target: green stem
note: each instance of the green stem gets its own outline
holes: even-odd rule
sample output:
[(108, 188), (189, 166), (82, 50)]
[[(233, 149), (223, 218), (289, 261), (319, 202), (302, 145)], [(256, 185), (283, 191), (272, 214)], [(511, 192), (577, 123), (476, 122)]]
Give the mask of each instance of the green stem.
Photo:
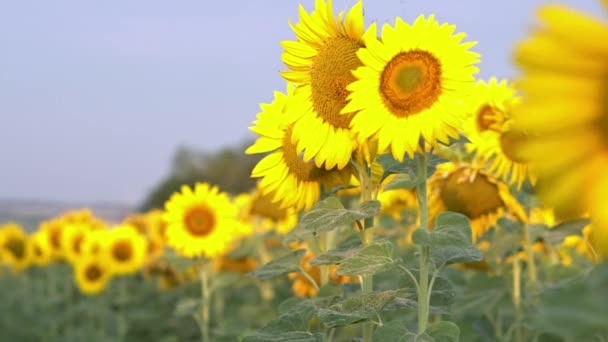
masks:
[[(370, 171), (372, 170), (366, 165), (361, 165), (360, 170), (361, 196), (361, 203), (371, 200), (372, 196), (372, 181)], [(373, 242), (373, 232), (371, 229), (374, 225), (374, 217), (371, 217), (364, 220), (363, 230), (361, 232), (362, 244), (363, 248)], [(362, 278), (362, 292), (368, 294), (373, 292), (373, 275), (364, 275)], [(374, 324), (370, 322), (368, 322), (363, 324), (363, 342), (371, 342), (373, 337)]]
[[(429, 317), (430, 298), (429, 289), (429, 275), (430, 253), (430, 246), (421, 246), (420, 255), (420, 265), (419, 269), (420, 275), (418, 293), (418, 333), (421, 334), (426, 330)], [(420, 212), (420, 229), (429, 229), (427, 189), (427, 153), (423, 152), (418, 164), (418, 173), (417, 178), (419, 182), (417, 190)], [(424, 146), (423, 144), (422, 149), (424, 152)]]
[[(319, 248), (321, 253), (323, 254), (327, 252), (329, 248), (328, 247), (328, 232), (321, 232), (318, 239)], [(329, 265), (321, 265), (320, 268), (321, 277), (320, 284), (321, 287), (325, 285), (329, 282)]]
[(117, 325), (118, 335), (120, 341), (126, 341), (127, 339), (128, 326), (127, 317), (127, 311), (129, 295), (128, 292), (128, 276), (124, 276), (119, 279), (117, 284), (118, 290), (117, 296), (118, 300), (118, 309), (119, 311), (117, 317), (118, 320)]
[(524, 234), (524, 238), (525, 248), (528, 259), (528, 264), (527, 262), (528, 270), (529, 281), (532, 286), (537, 285), (537, 269), (535, 261), (532, 243), (530, 236), (529, 226), (528, 223), (525, 223), (523, 232)]
[(201, 297), (202, 301), (200, 317), (199, 325), (201, 333), (202, 342), (210, 342), (210, 337), (209, 330), (210, 316), (209, 312), (210, 302), (211, 295), (209, 289), (209, 281), (208, 277), (207, 266), (205, 262), (201, 267), (199, 273), (201, 285)]
[(515, 320), (514, 324), (516, 325), (515, 331), (516, 337), (516, 341), (519, 342), (523, 341), (521, 325), (522, 314), (521, 305), (521, 267), (519, 259), (516, 255), (513, 261), (513, 294), (512, 298), (515, 310)]

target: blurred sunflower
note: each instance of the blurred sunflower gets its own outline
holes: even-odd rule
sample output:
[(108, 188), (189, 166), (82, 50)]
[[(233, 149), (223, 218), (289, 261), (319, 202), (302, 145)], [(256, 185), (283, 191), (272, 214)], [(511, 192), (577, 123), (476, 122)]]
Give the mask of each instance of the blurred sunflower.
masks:
[(60, 218), (54, 218), (49, 220), (41, 222), (39, 230), (44, 232), (44, 236), (48, 237), (48, 243), (50, 254), (53, 259), (62, 259), (62, 247), (61, 245), (62, 239), (61, 235), (63, 230), (64, 224)]
[(518, 144), (518, 152), (524, 160), (529, 160), (538, 178), (538, 190), (547, 204), (554, 207), (559, 217), (574, 217), (583, 212), (590, 212), (596, 229), (608, 230), (608, 202), (605, 197), (608, 190), (608, 99), (608, 22), (558, 5), (549, 5), (541, 8), (537, 14), (542, 23), (533, 30), (531, 36), (517, 46), (515, 58), (523, 73), (517, 84), (526, 97), (524, 102), (514, 112), (516, 129), (526, 133), (526, 138)]
[(247, 273), (252, 271), (256, 269), (259, 265), (258, 261), (255, 258), (249, 257), (240, 258), (236, 259), (224, 256), (213, 259), (213, 271), (217, 273), (223, 271), (239, 273)]
[(142, 267), (145, 261), (146, 257), (147, 244), (145, 238), (132, 226), (123, 224), (115, 227), (106, 234), (104, 239), (100, 241), (102, 245), (102, 257), (105, 263), (109, 266), (112, 273), (117, 274), (127, 274), (136, 272)]
[(126, 224), (132, 225), (140, 234), (146, 238), (147, 242), (147, 262), (150, 262), (161, 256), (164, 252), (164, 247), (166, 239), (165, 235), (166, 225), (162, 217), (162, 211), (157, 210), (142, 214), (133, 214), (128, 216), (123, 222)]
[[(321, 283), (321, 271), (319, 266), (314, 266), (309, 264), (309, 261), (313, 259), (315, 255), (312, 251), (307, 250), (300, 263), (302, 270), (307, 273), (308, 277), (298, 272), (291, 273), (287, 276), (293, 280), (292, 289), (295, 295), (302, 297), (313, 297), (316, 295), (317, 291), (316, 287), (312, 284), (309, 278), (311, 278), (315, 281), (317, 285)], [(335, 273), (337, 266), (333, 264), (330, 268), (329, 280), (334, 283), (341, 284), (356, 282), (356, 279), (348, 276), (342, 276)]]
[(111, 278), (111, 270), (110, 265), (104, 263), (102, 259), (95, 257), (87, 256), (80, 259), (76, 264), (74, 274), (76, 283), (82, 293), (88, 295), (93, 295), (102, 292)]
[(354, 113), (343, 115), (339, 114), (346, 104), (347, 93), (346, 86), (356, 79), (352, 75), (353, 70), (362, 65), (357, 55), (358, 49), (365, 46), (363, 41), (364, 25), (362, 4), (359, 0), (347, 13), (341, 12), (338, 17), (334, 16), (332, 1), (315, 0), (315, 10), (308, 14), (300, 4), (299, 11), (300, 22), (291, 26), (297, 37), (296, 41), (281, 41), (285, 50), (282, 56), (283, 61), (290, 70), (282, 72), (283, 77), (289, 82), (297, 86), (287, 112), (286, 121), (293, 124), (292, 142), (297, 142), (296, 151), (303, 154), (303, 159), (307, 161), (314, 159), (317, 168), (324, 167), (329, 170), (335, 167), (342, 169), (347, 165), (356, 146), (356, 141), (349, 127)]
[(77, 263), (79, 259), (83, 256), (82, 249), (82, 244), (85, 239), (86, 234), (89, 232), (89, 226), (81, 223), (74, 223), (70, 224), (65, 224), (61, 237), (62, 254), (67, 260), (73, 264)]
[(93, 230), (88, 232), (85, 236), (81, 246), (82, 254), (92, 256), (100, 256), (102, 252), (103, 247), (103, 241), (107, 239), (110, 234), (110, 230), (104, 230)]
[(51, 251), (47, 234), (47, 232), (39, 230), (29, 236), (29, 246), (31, 250), (31, 257), (32, 263), (41, 266), (48, 265), (51, 261)]
[(405, 152), (412, 156), (418, 150), (421, 137), (431, 146), (435, 146), (438, 142), (448, 143), (450, 137), (458, 138), (462, 120), (467, 111), (466, 101), (474, 84), (474, 74), (479, 70), (473, 65), (479, 62), (479, 54), (467, 50), (477, 44), (473, 42), (462, 43), (465, 33), (453, 34), (455, 27), (447, 24), (440, 25), (432, 15), (427, 18), (419, 16), (411, 26), (398, 17), (393, 28), (388, 23), (383, 26), (381, 40), (376, 38), (376, 24), (372, 24), (365, 34), (366, 47), (359, 50), (357, 54), (364, 65), (355, 70), (352, 74), (358, 79), (346, 87), (351, 92), (348, 96), (349, 103), (342, 109), (342, 113), (358, 112), (351, 121), (351, 128), (362, 139), (377, 137), (379, 153), (390, 150), (395, 159), (403, 160)]
[(8, 223), (0, 227), (0, 260), (9, 266), (15, 271), (20, 271), (28, 267), (31, 261), (31, 256), (30, 254), (31, 250), (28, 246), (28, 239), (27, 235), (23, 230), (21, 226), (15, 223)]
[[(246, 150), (246, 154), (264, 153), (271, 152), (255, 166), (252, 172), (252, 177), (261, 179), (259, 186), (265, 194), (274, 193), (273, 201), (279, 201), (282, 207), (292, 207), (296, 210), (303, 208), (310, 209), (320, 196), (321, 189), (327, 190), (339, 185), (348, 185), (354, 172), (350, 165), (340, 171), (336, 168), (329, 170), (316, 167), (314, 162), (305, 162), (295, 146), (292, 142), (293, 124), (286, 124), (284, 120), (284, 111), (289, 95), (276, 91), (274, 101), (270, 104), (261, 104), (262, 112), (258, 113), (257, 118), (251, 130), (261, 136)], [(287, 87), (291, 96), (292, 87)]]
[(439, 165), (436, 172), (429, 180), (429, 212), (430, 222), (434, 222), (434, 217), (445, 210), (460, 213), (467, 216), (471, 222), (472, 237), (474, 242), (494, 225), (499, 218), (507, 213), (513, 214), (521, 221), (526, 222), (526, 215), (524, 209), (511, 194), (507, 185), (485, 171), (467, 163), (454, 163), (450, 162)]
[(226, 193), (219, 191), (218, 187), (203, 183), (196, 183), (194, 190), (187, 186), (183, 186), (180, 193), (174, 193), (165, 204), (166, 211), (164, 218), (168, 224), (167, 228), (168, 244), (186, 257), (203, 256), (213, 258), (224, 253), (230, 248), (233, 241), (238, 238), (237, 234), (240, 228), (240, 224), (237, 220), (237, 209), (231, 202)]
[(486, 83), (483, 79), (477, 82), (471, 102), (472, 114), (466, 122), (463, 129), (465, 134), (470, 141), (467, 145), (468, 150), (476, 153), (478, 157), (488, 168), (489, 172), (504, 180), (510, 185), (516, 184), (519, 189), (527, 178), (534, 183), (535, 179), (530, 173), (527, 163), (518, 156), (516, 147), (520, 137), (517, 131), (510, 129), (512, 125), (510, 119), (513, 106), (520, 102), (519, 98), (515, 96), (515, 89), (505, 79), (499, 82), (496, 78), (492, 78)]
[(259, 233), (264, 233), (274, 229), (280, 234), (287, 234), (291, 229), (297, 225), (298, 219), (297, 213), (293, 207), (281, 207), (280, 203), (273, 201), (274, 193), (265, 193), (258, 187), (253, 193), (239, 196), (235, 201), (239, 207), (239, 218), (252, 226), (251, 230), (255, 230)]

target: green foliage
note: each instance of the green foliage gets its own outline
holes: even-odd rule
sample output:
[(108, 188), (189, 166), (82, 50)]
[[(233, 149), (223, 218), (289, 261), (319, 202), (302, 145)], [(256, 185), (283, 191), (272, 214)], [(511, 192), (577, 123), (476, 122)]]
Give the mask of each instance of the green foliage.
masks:
[(305, 253), (305, 249), (300, 249), (291, 252), (283, 256), (276, 258), (268, 263), (264, 265), (250, 273), (253, 277), (263, 280), (271, 279), (279, 276), (293, 272), (296, 272), (300, 270), (300, 260)]
[(343, 226), (352, 226), (355, 221), (361, 220), (372, 217), (377, 214), (380, 208), (380, 202), (375, 200), (365, 202), (357, 209), (345, 209), (341, 202), (335, 197), (331, 196), (318, 202), (310, 211), (303, 215), (298, 226), (311, 232), (315, 235), (321, 232), (330, 231)]
[(337, 273), (343, 275), (369, 275), (389, 270), (395, 266), (396, 262), (392, 257), (393, 251), (393, 246), (390, 241), (383, 240), (375, 242), (357, 250), (350, 256), (341, 261)]
[(364, 293), (352, 296), (344, 300), (332, 305), (327, 308), (321, 308), (318, 313), (319, 319), (329, 327), (336, 327), (371, 320), (378, 317), (385, 305), (394, 299), (396, 295), (396, 291), (388, 291), (368, 294)]

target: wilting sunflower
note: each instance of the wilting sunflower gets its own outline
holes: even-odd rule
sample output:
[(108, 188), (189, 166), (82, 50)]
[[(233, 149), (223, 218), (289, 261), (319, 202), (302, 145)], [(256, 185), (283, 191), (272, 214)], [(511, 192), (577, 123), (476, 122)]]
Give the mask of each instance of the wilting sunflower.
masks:
[[(319, 198), (321, 189), (328, 190), (336, 186), (349, 184), (353, 171), (350, 165), (341, 170), (336, 168), (329, 170), (317, 167), (313, 162), (305, 162), (292, 141), (293, 124), (287, 124), (284, 120), (284, 110), (289, 97), (283, 93), (276, 91), (274, 101), (270, 104), (261, 104), (262, 112), (258, 113), (257, 118), (251, 130), (261, 136), (245, 152), (249, 154), (271, 152), (261, 160), (252, 171), (252, 177), (262, 178), (258, 185), (265, 194), (274, 193), (273, 201), (280, 201), (282, 207), (292, 207), (296, 210), (303, 208), (310, 209)], [(292, 87), (288, 87), (288, 91), (291, 91)]]
[(90, 230), (89, 226), (85, 224), (79, 223), (72, 223), (70, 224), (66, 224), (61, 235), (61, 244), (63, 253), (62, 254), (67, 260), (73, 264), (77, 263), (79, 259), (83, 256), (82, 245), (86, 235)]
[(285, 50), (282, 56), (283, 61), (290, 70), (282, 72), (283, 77), (289, 82), (297, 86), (287, 113), (287, 122), (294, 123), (292, 141), (297, 142), (297, 152), (303, 152), (304, 161), (314, 159), (317, 167), (324, 167), (328, 170), (337, 166), (340, 170), (347, 165), (357, 145), (350, 128), (353, 112), (346, 115), (340, 114), (347, 102), (347, 85), (356, 79), (351, 72), (362, 64), (357, 55), (358, 49), (365, 46), (363, 41), (364, 25), (362, 5), (360, 0), (346, 14), (342, 12), (336, 18), (331, 1), (316, 0), (315, 10), (308, 14), (300, 4), (300, 22), (291, 26), (297, 37), (297, 41), (286, 41), (280, 42)]
[(28, 248), (28, 239), (27, 234), (23, 231), (22, 227), (15, 223), (9, 223), (0, 227), (0, 259), (3, 263), (8, 265), (15, 271), (20, 271), (28, 267), (31, 261), (30, 248)]
[(127, 225), (118, 225), (108, 232), (103, 240), (101, 240), (102, 247), (101, 251), (103, 260), (109, 266), (112, 273), (119, 274), (126, 274), (133, 273), (139, 270), (146, 260), (147, 244), (146, 240), (133, 226)]
[(514, 112), (516, 128), (528, 134), (526, 139), (519, 144), (519, 152), (524, 159), (529, 160), (538, 178), (539, 192), (547, 203), (555, 208), (558, 216), (572, 217), (587, 211), (591, 213), (595, 228), (608, 230), (608, 202), (606, 196), (608, 187), (608, 22), (558, 5), (549, 5), (541, 8), (538, 14), (542, 23), (536, 27), (529, 38), (518, 45), (515, 56), (523, 74), (517, 84), (527, 98)]
[(74, 273), (76, 283), (82, 293), (89, 295), (97, 294), (103, 291), (107, 285), (108, 282), (111, 278), (111, 269), (109, 264), (105, 263), (103, 259), (91, 256), (87, 256), (82, 258), (76, 263)]
[(429, 180), (429, 209), (430, 223), (440, 213), (444, 211), (457, 212), (467, 216), (471, 222), (473, 241), (480, 237), (494, 225), (498, 219), (505, 214), (512, 214), (521, 221), (526, 222), (526, 215), (524, 209), (511, 194), (507, 185), (485, 171), (466, 163), (454, 163), (450, 162), (439, 165), (436, 172)]
[(474, 84), (474, 74), (479, 70), (473, 65), (479, 61), (479, 54), (467, 50), (476, 44), (472, 42), (462, 43), (465, 33), (453, 34), (455, 26), (444, 24), (440, 25), (432, 15), (427, 18), (420, 15), (411, 26), (397, 17), (394, 28), (388, 24), (383, 25), (381, 41), (376, 38), (376, 25), (372, 24), (365, 34), (366, 47), (359, 50), (357, 55), (364, 64), (352, 73), (358, 79), (348, 86), (350, 102), (343, 108), (342, 113), (358, 112), (351, 121), (351, 128), (363, 139), (377, 136), (379, 152), (390, 150), (395, 159), (403, 160), (405, 152), (412, 156), (418, 149), (421, 136), (430, 146), (434, 146), (439, 142), (448, 143), (450, 137), (458, 138), (462, 120), (467, 111), (467, 100)]
[(517, 184), (518, 189), (527, 178), (534, 182), (534, 178), (530, 173), (527, 163), (518, 156), (516, 148), (519, 136), (517, 131), (510, 129), (512, 125), (511, 114), (512, 108), (521, 100), (515, 94), (515, 89), (505, 79), (499, 82), (496, 78), (492, 78), (487, 83), (483, 80), (477, 81), (471, 103), (472, 114), (464, 125), (464, 131), (470, 142), (467, 146), (469, 150), (475, 152), (480, 160), (487, 165), (490, 172), (510, 184)]
[(174, 248), (181, 254), (187, 257), (204, 256), (211, 258), (218, 256), (227, 251), (234, 240), (238, 238), (237, 234), (240, 227), (237, 218), (237, 209), (231, 202), (226, 193), (219, 191), (218, 187), (203, 183), (196, 183), (194, 190), (187, 186), (183, 186), (180, 193), (174, 193), (165, 205), (166, 212), (164, 218), (168, 225), (167, 229), (168, 245)]

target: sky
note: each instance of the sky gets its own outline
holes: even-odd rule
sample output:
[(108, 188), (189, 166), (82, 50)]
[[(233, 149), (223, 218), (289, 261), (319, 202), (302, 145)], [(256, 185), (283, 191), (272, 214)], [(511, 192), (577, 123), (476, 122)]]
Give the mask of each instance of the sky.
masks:
[[(248, 130), (262, 102), (271, 102), (274, 90), (283, 90), (285, 85), (278, 72), (282, 69), (280, 41), (294, 38), (287, 19), (297, 21), (298, 2), (311, 11), (314, 0), (233, 0), (211, 1), (110, 0), (102, 1), (63, 0), (46, 1), (30, 0), (0, 1), (0, 199), (48, 199), (64, 201), (138, 203), (168, 171), (172, 155), (178, 146), (185, 145), (208, 151), (237, 144), (253, 136)], [(457, 32), (467, 32), (468, 39), (479, 42), (473, 50), (483, 55), (479, 77), (514, 77), (517, 73), (510, 60), (514, 44), (523, 37), (534, 22), (534, 9), (549, 1), (534, 0), (489, 1), (483, 0), (366, 0), (364, 4), (366, 22), (392, 23), (397, 15), (410, 22), (420, 14), (436, 14), (437, 20), (457, 25)], [(603, 12), (599, 0), (565, 0), (559, 2), (600, 16)], [(334, 0), (334, 8), (341, 11), (354, 4), (354, 0)]]

